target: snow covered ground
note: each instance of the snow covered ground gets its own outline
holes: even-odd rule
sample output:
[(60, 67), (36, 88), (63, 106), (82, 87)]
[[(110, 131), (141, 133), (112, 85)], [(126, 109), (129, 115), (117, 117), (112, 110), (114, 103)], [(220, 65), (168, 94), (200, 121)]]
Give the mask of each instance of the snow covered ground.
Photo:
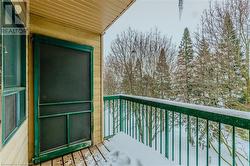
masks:
[(169, 161), (162, 155), (152, 149), (152, 148), (148, 147), (127, 135), (123, 133), (118, 133), (112, 138), (111, 138), (109, 142), (106, 142), (106, 146), (111, 150), (108, 157), (108, 162), (104, 165), (107, 166), (176, 166), (173, 162)]

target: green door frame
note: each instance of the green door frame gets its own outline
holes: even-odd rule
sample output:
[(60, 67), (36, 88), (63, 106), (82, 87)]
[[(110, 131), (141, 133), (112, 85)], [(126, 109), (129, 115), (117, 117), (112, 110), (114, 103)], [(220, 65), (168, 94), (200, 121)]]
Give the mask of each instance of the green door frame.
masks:
[[(34, 56), (34, 154), (33, 161), (35, 164), (44, 161), (75, 151), (92, 145), (93, 129), (93, 121), (92, 119), (94, 107), (93, 106), (93, 86), (94, 88), (93, 75), (93, 54), (94, 48), (91, 46), (83, 45), (71, 42), (53, 38), (45, 36), (35, 34), (33, 37), (33, 44), (34, 50), (33, 48)], [(91, 115), (91, 140), (73, 144), (68, 144), (67, 146), (46, 152), (41, 152), (40, 149), (40, 139), (39, 108), (39, 90), (40, 84), (39, 86), (40, 74), (39, 76), (40, 70), (40, 49), (39, 47), (40, 43), (44, 43), (63, 47), (81, 51), (88, 52), (90, 53), (91, 79), (91, 107), (90, 111)]]

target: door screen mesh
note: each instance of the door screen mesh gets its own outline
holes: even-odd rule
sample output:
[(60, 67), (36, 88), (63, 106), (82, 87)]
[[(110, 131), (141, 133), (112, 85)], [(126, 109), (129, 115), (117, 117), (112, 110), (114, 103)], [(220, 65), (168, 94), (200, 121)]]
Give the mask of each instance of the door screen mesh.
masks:
[(67, 141), (67, 130), (66, 125), (67, 127), (66, 120), (66, 116), (60, 116), (62, 117), (45, 118), (40, 120), (40, 126), (41, 124), (40, 133), (40, 139), (41, 151), (45, 151), (51, 149), (62, 146), (62, 145), (66, 145)]
[(82, 113), (84, 114), (80, 114), (70, 115), (70, 142), (73, 142), (81, 140), (90, 140), (90, 128), (91, 118), (90, 113)]
[(40, 106), (40, 115), (43, 116), (56, 114), (61, 113), (77, 112), (82, 111), (87, 111), (91, 109), (91, 104), (89, 103), (83, 103), (81, 104), (68, 104), (56, 105), (44, 106)]
[(42, 69), (40, 72), (40, 103), (54, 102), (69, 101), (86, 100), (90, 100), (90, 57), (89, 53), (76, 50), (53, 45), (43, 44), (42, 42), (40, 49), (40, 68)]

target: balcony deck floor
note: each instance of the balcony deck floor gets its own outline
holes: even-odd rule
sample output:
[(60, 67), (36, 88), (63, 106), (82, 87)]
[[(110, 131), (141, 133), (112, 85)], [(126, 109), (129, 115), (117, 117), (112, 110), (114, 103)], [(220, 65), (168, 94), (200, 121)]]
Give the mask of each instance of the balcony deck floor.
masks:
[(92, 146), (88, 148), (83, 149), (79, 151), (74, 152), (48, 161), (35, 165), (36, 166), (101, 166), (104, 164), (103, 163), (107, 162), (108, 158), (108, 154), (110, 153), (110, 149), (105, 145), (105, 142), (110, 140), (105, 140), (104, 142), (97, 145)]

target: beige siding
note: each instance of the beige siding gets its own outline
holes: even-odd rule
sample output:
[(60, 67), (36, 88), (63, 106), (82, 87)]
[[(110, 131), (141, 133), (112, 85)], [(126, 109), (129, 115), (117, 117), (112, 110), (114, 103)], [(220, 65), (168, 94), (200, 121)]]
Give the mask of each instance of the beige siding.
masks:
[[(52, 22), (44, 18), (40, 17), (36, 15), (31, 15), (30, 22), (30, 34), (35, 33), (44, 35), (56, 38), (74, 42), (81, 44), (89, 45), (94, 47), (94, 105), (93, 122), (94, 126), (93, 135), (93, 141), (95, 144), (100, 142), (102, 139), (102, 124), (101, 126), (102, 102), (102, 71), (101, 41), (101, 34), (96, 33), (92, 33), (84, 30), (71, 27), (64, 24)], [(33, 143), (34, 138), (33, 127), (34, 126), (33, 121), (34, 116), (33, 115), (34, 110), (33, 105), (33, 65), (32, 46), (30, 41), (29, 48), (30, 52), (28, 57), (29, 61), (29, 90), (28, 88), (29, 94), (29, 161), (33, 157), (34, 149), (34, 141)]]
[(0, 163), (3, 165), (28, 165), (28, 120), (25, 120), (25, 121), (20, 127), (15, 134), (9, 141), (0, 151)]

